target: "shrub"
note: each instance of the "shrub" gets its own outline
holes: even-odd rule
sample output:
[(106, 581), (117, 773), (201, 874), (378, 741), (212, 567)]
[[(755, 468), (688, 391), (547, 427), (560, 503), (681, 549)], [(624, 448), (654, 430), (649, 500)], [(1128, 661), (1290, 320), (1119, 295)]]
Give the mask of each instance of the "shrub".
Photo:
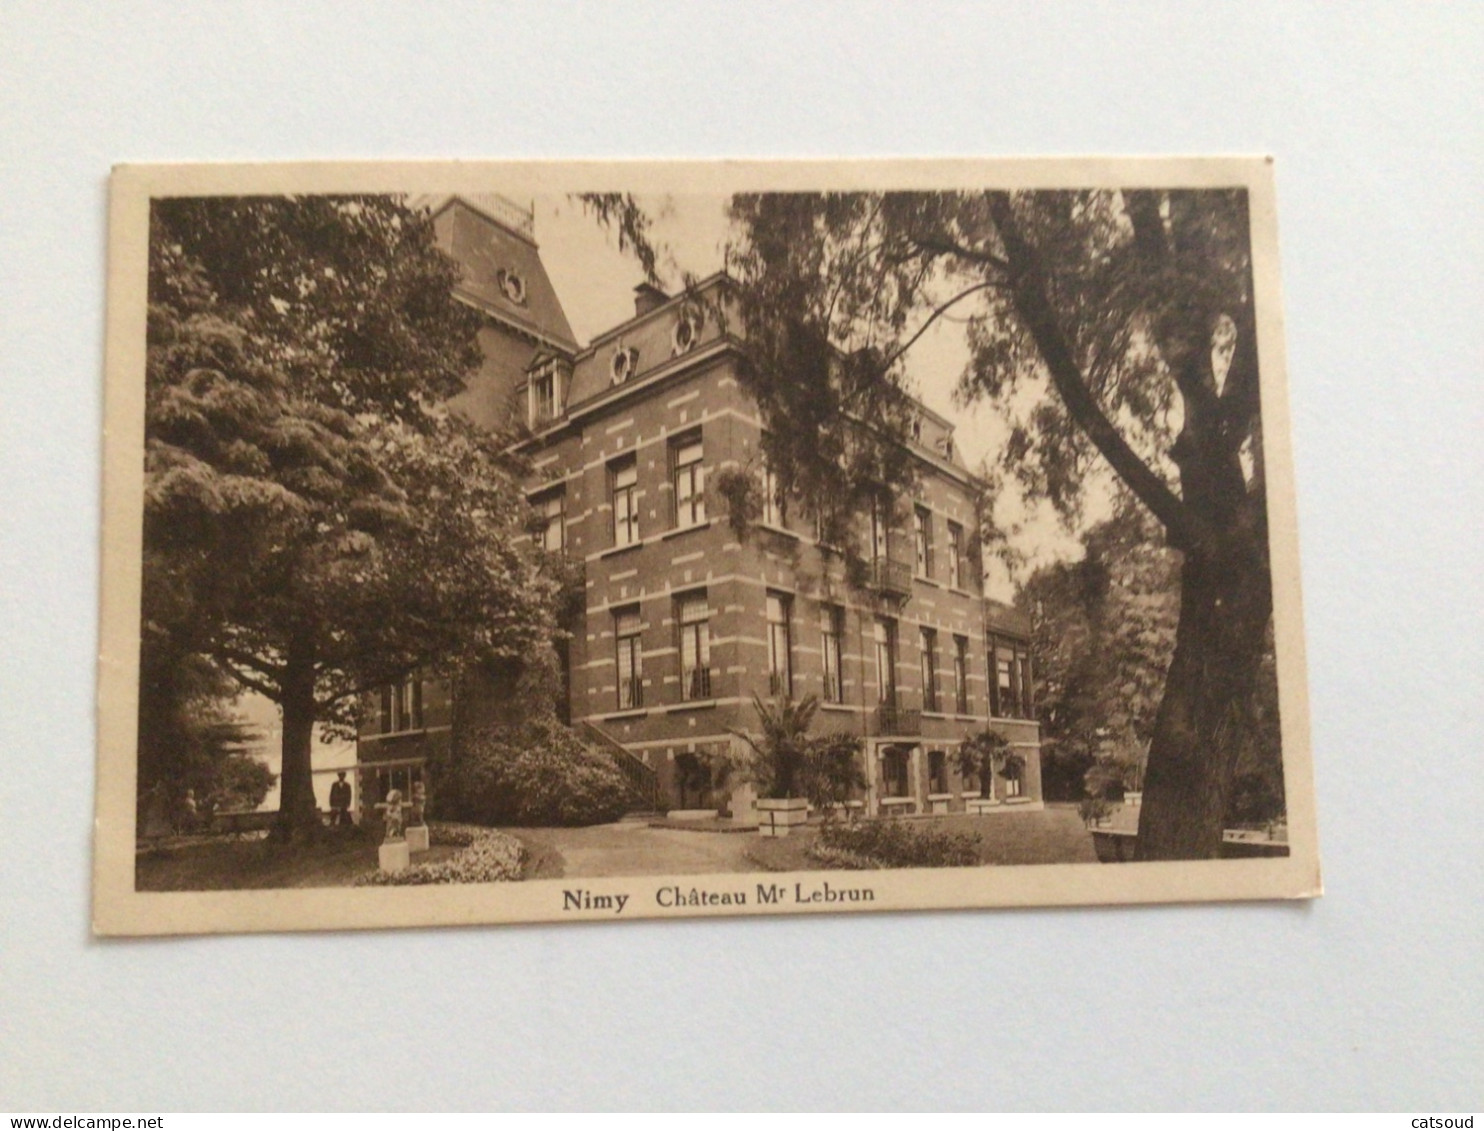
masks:
[(817, 860), (829, 866), (852, 868), (936, 867), (976, 866), (980, 863), (980, 838), (978, 834), (945, 832), (924, 824), (887, 820), (872, 820), (849, 824), (822, 825), (812, 853)]
[(627, 782), (608, 755), (585, 745), (574, 733), (556, 721), (544, 719), (515, 727), (491, 727), (470, 734), (435, 777), (434, 809), (440, 818), (473, 822), (480, 825), (559, 826), (589, 825), (617, 820), (634, 802)]
[(463, 849), (451, 857), (441, 861), (416, 864), (399, 872), (391, 873), (378, 870), (360, 875), (354, 881), (354, 886), (397, 886), (451, 883), (481, 883), (515, 881), (520, 878), (523, 849), (519, 841), (505, 833), (475, 826), (434, 823), (430, 828), (430, 844), (461, 845)]

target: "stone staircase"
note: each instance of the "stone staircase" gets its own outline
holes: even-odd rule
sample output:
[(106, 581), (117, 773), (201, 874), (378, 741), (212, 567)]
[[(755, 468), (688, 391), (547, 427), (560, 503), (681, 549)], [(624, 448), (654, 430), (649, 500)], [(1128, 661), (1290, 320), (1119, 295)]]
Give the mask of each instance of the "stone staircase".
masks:
[(634, 798), (634, 805), (625, 819), (637, 819), (659, 816), (660, 798), (657, 772), (631, 752), (603, 728), (587, 720), (579, 720), (574, 728), (583, 738), (610, 754), (627, 781)]

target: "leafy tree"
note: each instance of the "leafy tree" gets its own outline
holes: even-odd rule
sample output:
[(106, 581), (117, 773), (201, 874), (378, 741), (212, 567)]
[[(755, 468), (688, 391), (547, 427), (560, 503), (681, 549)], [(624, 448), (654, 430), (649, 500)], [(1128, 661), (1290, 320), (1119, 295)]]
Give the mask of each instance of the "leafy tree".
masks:
[(229, 710), (234, 684), (206, 657), (171, 650), (170, 641), (155, 633), (142, 650), (137, 790), (142, 815), (150, 797), (161, 796), (167, 812), (177, 812), (188, 789), (203, 807), (256, 808), (277, 779), (250, 751), (262, 737)]
[(774, 194), (738, 196), (732, 206), (742, 243), (730, 260), (742, 283), (739, 304), (751, 358), (742, 376), (760, 402), (770, 463), (807, 506), (829, 513), (832, 502), (852, 508), (881, 483), (911, 482), (897, 443), (904, 436), (903, 355), (932, 322), (951, 311), (968, 312), (972, 359), (962, 382), (966, 398), (989, 398), (1013, 425), (1005, 465), (1022, 489), (1075, 519), (1088, 473), (1100, 459), (1163, 528), (1169, 545), (1181, 553), (1179, 626), (1150, 748), (1138, 847), (1145, 859), (1215, 857), (1259, 674), (1272, 607), (1259, 409), (1257, 349), (1247, 202), (1245, 190), (1158, 190), (1110, 191)]
[(246, 753), (232, 752), (219, 763), (215, 786), (208, 795), (214, 808), (233, 810), (254, 810), (261, 804), (277, 778), (261, 760)]
[(177, 656), (204, 656), (243, 686), (277, 701), (283, 713), (281, 837), (318, 827), (309, 761), (315, 723), (349, 731), (362, 693), (420, 669), (450, 671), (472, 658), (517, 657), (533, 650), (550, 634), (556, 586), (516, 544), (526, 516), (515, 468), (501, 453), (500, 442), (442, 408), (479, 360), (476, 317), (451, 297), (457, 267), (435, 247), (430, 225), (392, 197), (310, 197), (160, 199), (152, 206), (147, 374), (143, 632), (146, 669), (157, 647)]
[(1055, 563), (1038, 569), (1021, 588), (1017, 603), (1032, 614), (1032, 652), (1039, 681), (1037, 700), (1047, 749), (1043, 761), (1043, 784), (1049, 795), (1074, 800), (1082, 795), (1084, 783), (1098, 795), (1105, 791), (1086, 775), (1127, 788), (1142, 773), (1175, 643), (1179, 606), (1179, 556), (1165, 546), (1159, 526), (1130, 498), (1123, 496), (1113, 518), (1090, 529), (1083, 537), (1084, 556), (1080, 561)]

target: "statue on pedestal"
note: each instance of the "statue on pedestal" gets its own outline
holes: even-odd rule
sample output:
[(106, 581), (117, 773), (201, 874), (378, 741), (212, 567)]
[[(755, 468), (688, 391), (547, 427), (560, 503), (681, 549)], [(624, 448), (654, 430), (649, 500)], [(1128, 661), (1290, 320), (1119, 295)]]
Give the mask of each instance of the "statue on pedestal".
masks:
[(393, 788), (388, 794), (383, 804), (385, 820), (385, 832), (384, 841), (390, 843), (404, 840), (404, 818), (402, 796), (401, 791)]
[(425, 825), (426, 791), (423, 781), (419, 780), (413, 783), (408, 824), (414, 826)]

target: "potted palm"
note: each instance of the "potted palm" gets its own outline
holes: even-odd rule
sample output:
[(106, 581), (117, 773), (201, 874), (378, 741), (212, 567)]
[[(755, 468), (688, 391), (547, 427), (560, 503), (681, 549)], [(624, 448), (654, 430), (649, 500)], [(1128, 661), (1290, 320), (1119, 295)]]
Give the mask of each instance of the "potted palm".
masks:
[(959, 746), (955, 754), (958, 769), (962, 778), (977, 777), (980, 785), (980, 796), (966, 801), (967, 812), (981, 814), (1000, 803), (994, 796), (994, 777), (997, 772), (1003, 772), (1008, 759), (1019, 756), (1012, 754), (1009, 741), (997, 732), (987, 729), (965, 739)]
[(732, 731), (748, 745), (751, 755), (746, 771), (756, 790), (760, 834), (780, 838), (807, 821), (811, 805), (826, 811), (848, 806), (853, 792), (866, 788), (859, 760), (861, 739), (845, 733), (812, 736), (808, 733), (819, 705), (818, 697), (812, 694), (797, 702), (782, 696), (770, 706), (755, 695), (753, 700), (760, 722), (761, 734)]

